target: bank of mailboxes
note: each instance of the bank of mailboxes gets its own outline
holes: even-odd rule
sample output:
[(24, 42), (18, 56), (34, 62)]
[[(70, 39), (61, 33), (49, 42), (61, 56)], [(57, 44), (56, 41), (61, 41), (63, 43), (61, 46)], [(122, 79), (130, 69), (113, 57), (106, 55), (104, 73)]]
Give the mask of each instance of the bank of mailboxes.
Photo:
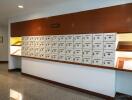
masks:
[(23, 42), (22, 51), (22, 55), (24, 56), (28, 56), (40, 58), (56, 60), (63, 61), (73, 62), (80, 63), (97, 65), (110, 66), (110, 67), (114, 66), (115, 51), (116, 45), (115, 46), (116, 38), (116, 33), (97, 33), (93, 34), (80, 34), (74, 35), (76, 34), (66, 35), (55, 35), (37, 36), (24, 36), (22, 40)]

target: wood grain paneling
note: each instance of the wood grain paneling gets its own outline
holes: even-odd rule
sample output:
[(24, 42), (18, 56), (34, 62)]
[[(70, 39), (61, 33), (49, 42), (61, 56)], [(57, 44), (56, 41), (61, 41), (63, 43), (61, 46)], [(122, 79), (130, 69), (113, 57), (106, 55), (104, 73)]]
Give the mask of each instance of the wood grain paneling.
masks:
[(125, 61), (132, 61), (132, 58), (120, 57), (118, 57), (117, 62), (116, 68), (120, 70), (128, 70), (132, 72), (132, 69), (130, 69), (124, 68), (124, 65)]
[(20, 22), (12, 23), (11, 26), (11, 35), (14, 36), (33, 35), (41, 35), (58, 34), (62, 34), (81, 33), (90, 33), (109, 32), (132, 32), (132, 3), (128, 4), (127, 4), (110, 7), (92, 10), (85, 11), (76, 13), (68, 14), (57, 16), (32, 20)]

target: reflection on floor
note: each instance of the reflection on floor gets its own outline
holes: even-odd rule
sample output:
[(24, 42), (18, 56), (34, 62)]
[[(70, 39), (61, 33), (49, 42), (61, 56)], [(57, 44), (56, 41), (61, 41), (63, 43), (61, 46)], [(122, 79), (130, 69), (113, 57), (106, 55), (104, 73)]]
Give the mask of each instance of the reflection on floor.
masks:
[(6, 64), (0, 64), (0, 100), (103, 100), (103, 99), (90, 95), (82, 93), (69, 89), (58, 86), (42, 81), (27, 77), (21, 75), (20, 73), (16, 72), (8, 73), (7, 68), (8, 65)]
[[(101, 98), (97, 97), (83, 93), (79, 92), (69, 89), (58, 86), (42, 81), (31, 78), (24, 76), (22, 76), (19, 72), (15, 72), (9, 73), (7, 70), (8, 65), (6, 64), (0, 64), (0, 100), (104, 100)], [(119, 96), (117, 100), (130, 100), (128, 99), (124, 99), (126, 98), (120, 99)]]

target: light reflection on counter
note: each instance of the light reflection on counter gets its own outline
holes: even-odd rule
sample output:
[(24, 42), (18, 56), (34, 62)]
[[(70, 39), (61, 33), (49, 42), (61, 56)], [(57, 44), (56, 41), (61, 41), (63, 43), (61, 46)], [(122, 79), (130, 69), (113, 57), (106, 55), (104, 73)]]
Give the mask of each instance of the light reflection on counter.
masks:
[(21, 56), (21, 46), (10, 46), (10, 54), (12, 55), (16, 55)]
[(12, 89), (10, 89), (10, 98), (14, 99), (15, 100), (23, 100), (23, 98), (22, 94)]
[(129, 61), (124, 61), (124, 64), (123, 69), (125, 69), (132, 70), (132, 60), (127, 60)]

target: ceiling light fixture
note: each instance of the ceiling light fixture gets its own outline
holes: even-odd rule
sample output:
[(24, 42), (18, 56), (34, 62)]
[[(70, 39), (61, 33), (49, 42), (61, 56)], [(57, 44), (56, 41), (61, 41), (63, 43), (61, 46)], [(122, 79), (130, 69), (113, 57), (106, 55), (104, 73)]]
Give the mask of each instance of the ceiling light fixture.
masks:
[(22, 5), (18, 5), (18, 8), (22, 8), (21, 9), (25, 7)]

